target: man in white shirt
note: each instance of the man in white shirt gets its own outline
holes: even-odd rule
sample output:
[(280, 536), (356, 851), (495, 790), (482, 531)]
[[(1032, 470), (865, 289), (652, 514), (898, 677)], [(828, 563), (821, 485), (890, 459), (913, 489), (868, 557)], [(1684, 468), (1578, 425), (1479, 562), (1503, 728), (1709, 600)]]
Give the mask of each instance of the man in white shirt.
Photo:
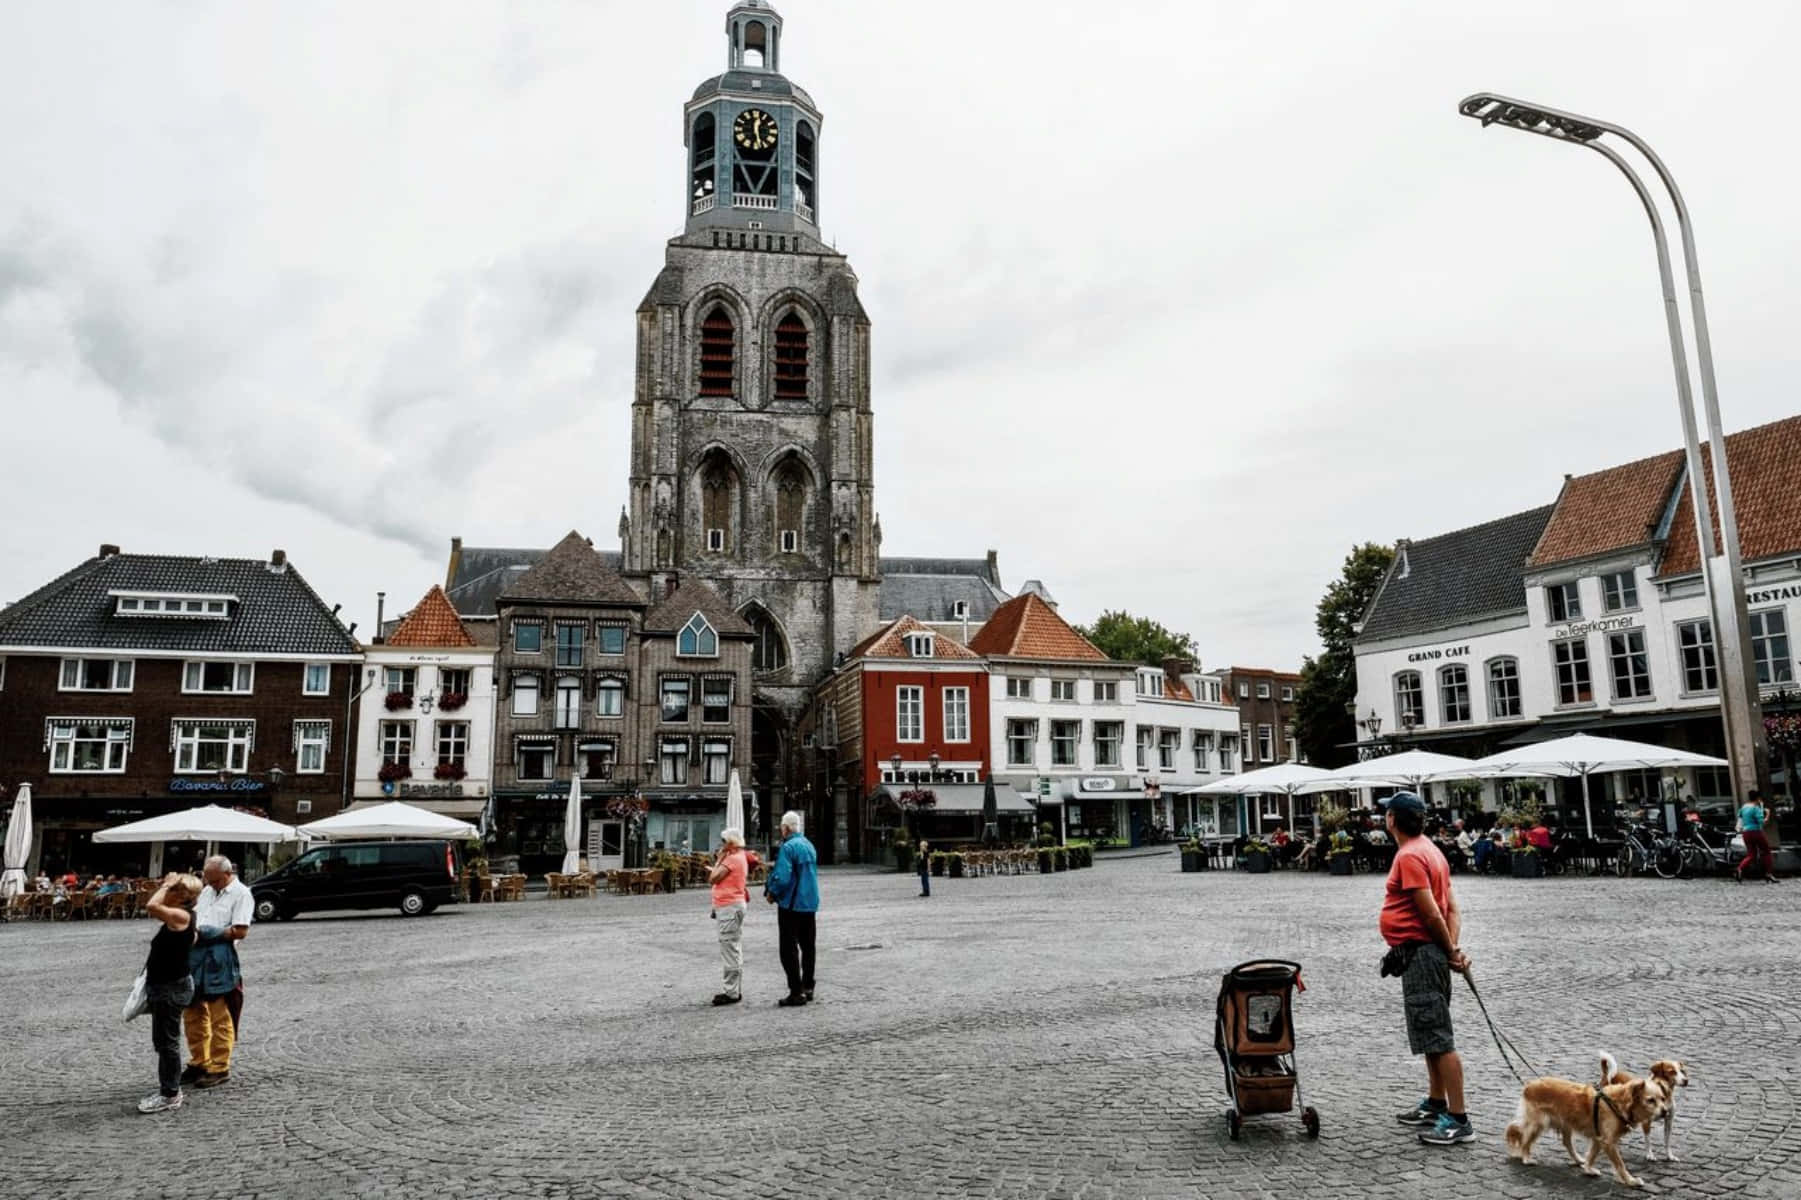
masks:
[(181, 1080), (198, 1088), (211, 1088), (227, 1081), (243, 999), (235, 944), (247, 935), (253, 919), (254, 901), (250, 889), (236, 877), (233, 863), (223, 856), (212, 856), (203, 865), (204, 888), (195, 903), (194, 914), (200, 941), (191, 954), (195, 986), (194, 1000), (183, 1013), (190, 1060)]

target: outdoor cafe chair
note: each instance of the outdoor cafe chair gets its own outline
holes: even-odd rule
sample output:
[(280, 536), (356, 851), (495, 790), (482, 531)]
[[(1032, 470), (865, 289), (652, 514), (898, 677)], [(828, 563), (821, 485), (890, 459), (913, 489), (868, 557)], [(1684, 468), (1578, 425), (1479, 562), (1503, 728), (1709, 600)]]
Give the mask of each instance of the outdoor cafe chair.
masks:
[(591, 898), (597, 896), (597, 881), (594, 872), (583, 872), (572, 878), (569, 884), (571, 895)]
[(565, 898), (568, 877), (560, 873), (546, 873), (546, 878), (548, 899), (555, 900)]

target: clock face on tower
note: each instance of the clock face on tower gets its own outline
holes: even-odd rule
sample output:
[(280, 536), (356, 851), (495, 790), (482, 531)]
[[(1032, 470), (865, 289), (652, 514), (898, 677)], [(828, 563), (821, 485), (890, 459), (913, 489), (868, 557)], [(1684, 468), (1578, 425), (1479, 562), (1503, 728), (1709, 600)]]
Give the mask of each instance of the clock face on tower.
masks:
[(778, 127), (773, 117), (760, 109), (748, 109), (739, 114), (733, 124), (734, 138), (737, 145), (746, 149), (759, 152), (767, 151), (775, 146), (778, 136)]

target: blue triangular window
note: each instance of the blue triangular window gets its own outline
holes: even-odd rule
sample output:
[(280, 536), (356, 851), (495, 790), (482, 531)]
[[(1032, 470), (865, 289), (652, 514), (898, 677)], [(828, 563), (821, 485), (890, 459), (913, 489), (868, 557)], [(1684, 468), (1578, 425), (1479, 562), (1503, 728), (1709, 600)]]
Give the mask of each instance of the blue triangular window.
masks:
[(684, 656), (716, 657), (718, 652), (717, 633), (698, 611), (682, 629), (678, 636), (678, 654)]

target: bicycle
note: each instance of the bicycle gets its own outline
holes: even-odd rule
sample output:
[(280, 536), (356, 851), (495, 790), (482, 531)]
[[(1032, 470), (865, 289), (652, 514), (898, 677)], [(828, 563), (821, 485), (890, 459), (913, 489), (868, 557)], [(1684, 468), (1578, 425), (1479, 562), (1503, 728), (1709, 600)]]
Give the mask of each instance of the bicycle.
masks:
[(1654, 873), (1664, 879), (1675, 879), (1683, 869), (1683, 854), (1680, 846), (1673, 836), (1660, 833), (1648, 825), (1641, 824), (1631, 827), (1626, 833), (1624, 843), (1616, 856), (1615, 865), (1616, 874), (1623, 879), (1637, 873)]
[(1708, 840), (1706, 828), (1698, 822), (1686, 822), (1682, 833), (1679, 837), (1682, 860), (1682, 872), (1685, 877), (1694, 874), (1706, 875), (1730, 867), (1731, 852), (1725, 845), (1715, 846)]

